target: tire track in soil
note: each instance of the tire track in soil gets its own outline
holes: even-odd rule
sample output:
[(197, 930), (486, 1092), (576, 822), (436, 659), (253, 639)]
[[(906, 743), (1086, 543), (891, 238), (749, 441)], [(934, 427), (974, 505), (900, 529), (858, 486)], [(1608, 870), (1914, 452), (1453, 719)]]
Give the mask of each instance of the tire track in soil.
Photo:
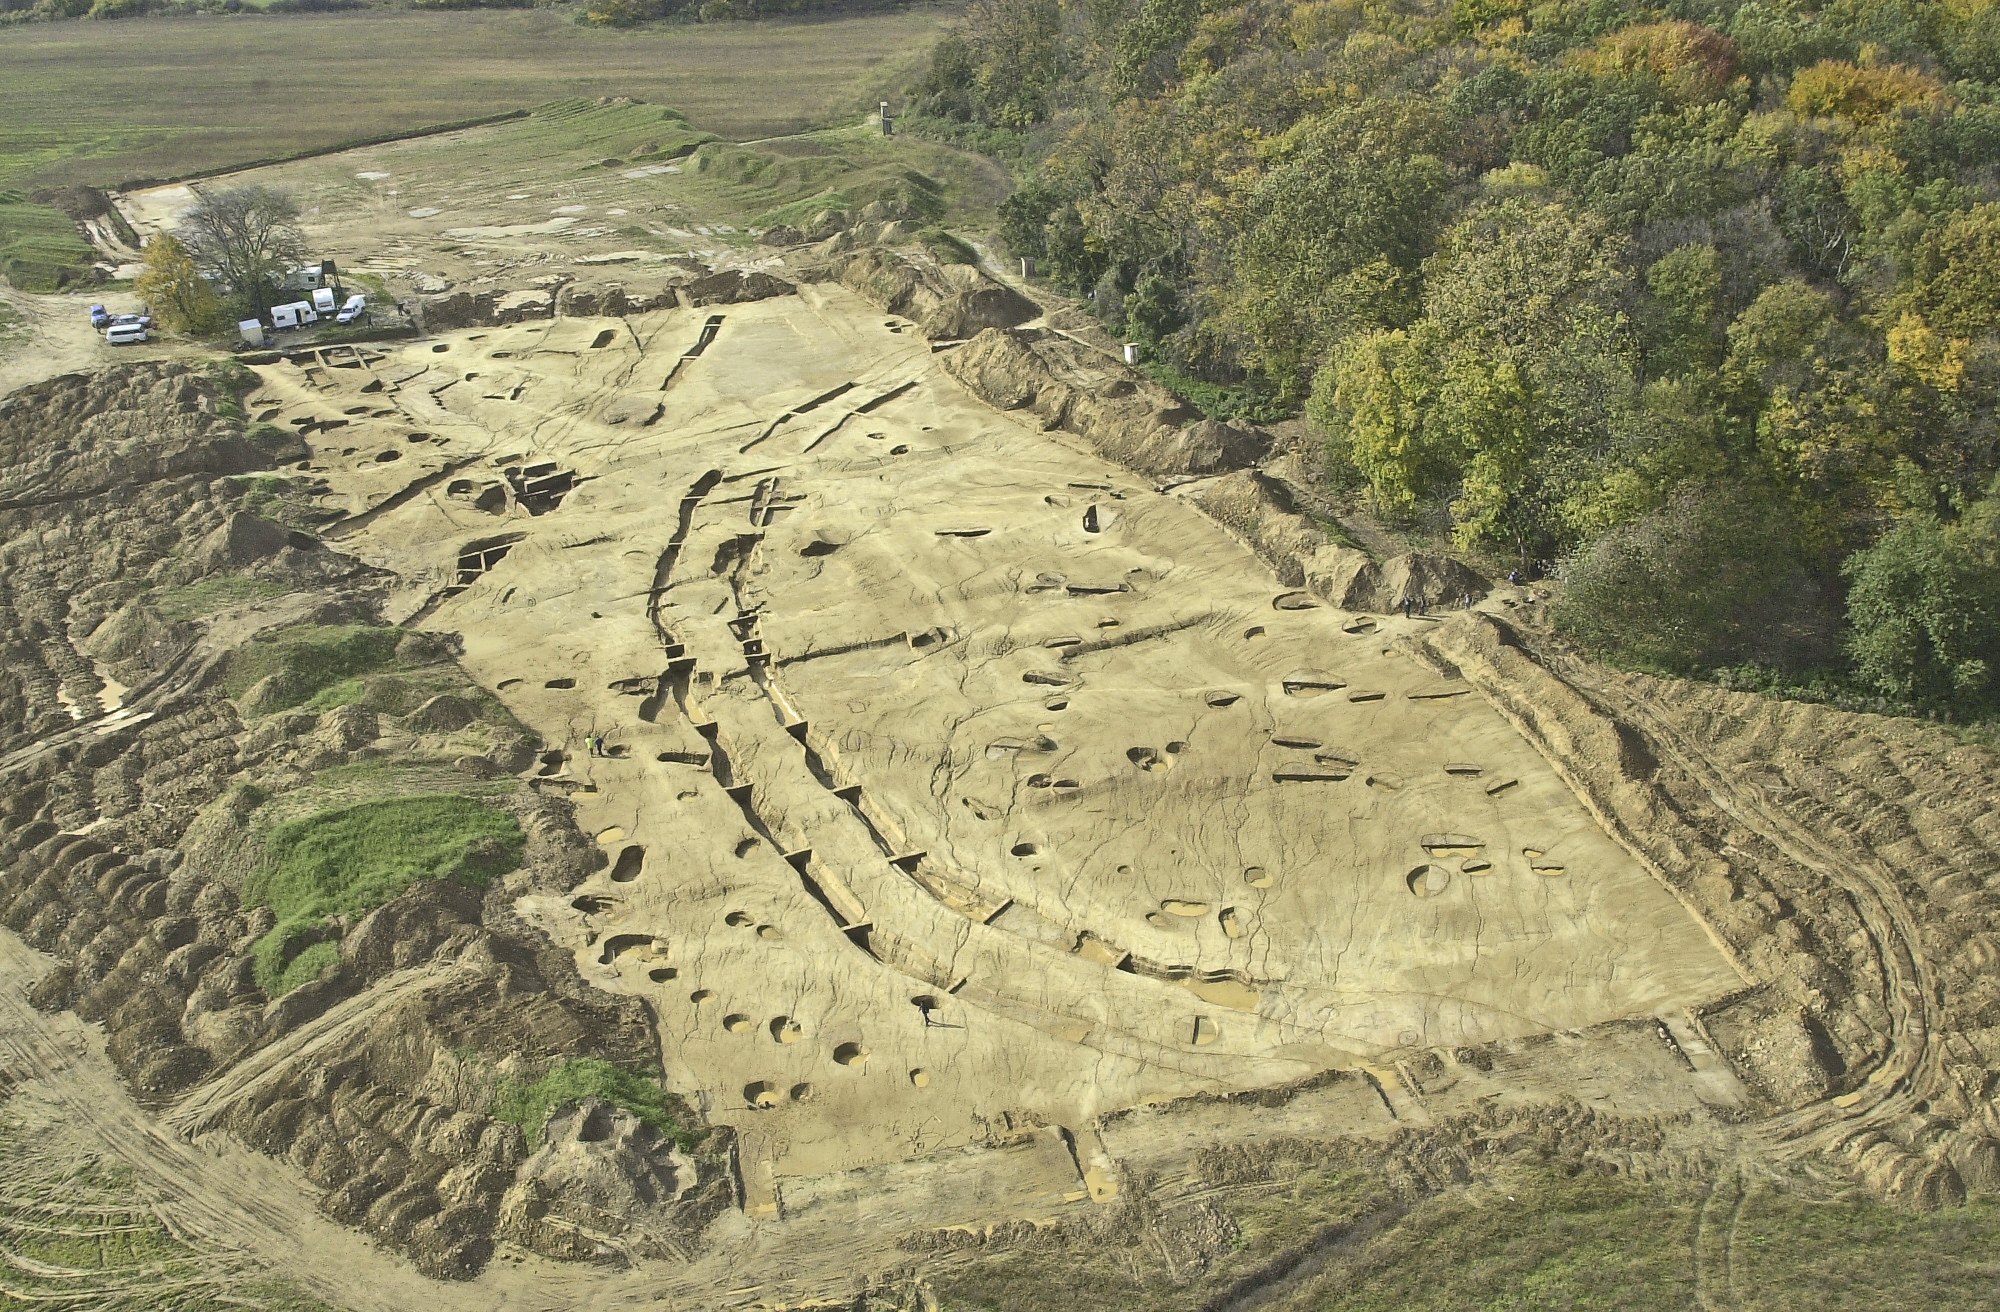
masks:
[(386, 1258), (367, 1239), (323, 1216), (283, 1166), (218, 1135), (190, 1145), (167, 1132), (134, 1101), (104, 1055), (102, 1035), (69, 1013), (43, 1014), (27, 1003), (27, 986), (54, 965), (8, 930), (0, 930), (0, 1054), (16, 1085), (60, 1106), (107, 1154), (171, 1197), (162, 1209), (174, 1217), (172, 1228), (218, 1249), (245, 1253), (354, 1312), (401, 1312), (420, 1307), (439, 1309), (475, 1306), (421, 1276), (406, 1263)]
[(1889, 1049), (1861, 1091), (1875, 1090), (1876, 1097), (1843, 1109), (1826, 1100), (1772, 1118), (1750, 1131), (1796, 1153), (1819, 1150), (1863, 1126), (1880, 1124), (1910, 1109), (1920, 1089), (1939, 1077), (1940, 1054), (1928, 1040), (1935, 1020), (1934, 987), (1922, 952), (1920, 931), (1893, 876), (1865, 853), (1837, 853), (1767, 799), (1761, 786), (1735, 783), (1723, 766), (1657, 712), (1587, 673), (1579, 662), (1559, 658), (1562, 669), (1538, 654), (1537, 660), (1619, 722), (1640, 727), (1661, 758), (1684, 771), (1723, 814), (1752, 830), (1794, 863), (1824, 878), (1848, 897), (1866, 930), (1887, 986), (1885, 999), (1891, 1022)]
[[(1837, 852), (1768, 799), (1761, 788), (1735, 783), (1726, 766), (1642, 700), (1598, 676), (1579, 659), (1533, 646), (1531, 637), (1509, 627), (1515, 650), (1575, 693), (1593, 712), (1621, 731), (1636, 734), (1656, 761), (1679, 768), (1718, 812), (1757, 834), (1783, 857), (1823, 879), (1847, 898), (1863, 927), (1885, 984), (1882, 1000), (1891, 1022), (1886, 1052), (1853, 1103), (1842, 1108), (1829, 1097), (1746, 1128), (1745, 1135), (1781, 1156), (1794, 1158), (1828, 1149), (1862, 1129), (1878, 1127), (1913, 1110), (1921, 1091), (1941, 1078), (1939, 1048), (1928, 1041), (1936, 1018), (1935, 994), (1918, 926), (1892, 874), (1868, 853)], [(1509, 707), (1506, 692), (1473, 678), (1475, 688), (1569, 781), (1572, 773), (1535, 728)], [(1608, 821), (1586, 789), (1570, 784), (1610, 833), (1618, 834), (1624, 826)]]

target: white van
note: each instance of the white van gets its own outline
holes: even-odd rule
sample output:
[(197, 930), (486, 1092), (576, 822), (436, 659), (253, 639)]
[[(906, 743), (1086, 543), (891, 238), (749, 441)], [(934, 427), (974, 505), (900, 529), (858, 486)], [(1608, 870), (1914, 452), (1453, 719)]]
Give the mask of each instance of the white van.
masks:
[(357, 294), (349, 297), (340, 309), (336, 317), (336, 322), (340, 324), (348, 324), (361, 316), (367, 309), (366, 296)]
[(113, 325), (106, 330), (106, 342), (111, 345), (146, 343), (149, 339), (149, 333), (146, 325), (135, 323)]
[(300, 301), (272, 307), (270, 311), (273, 329), (296, 329), (318, 321), (318, 317), (310, 302)]

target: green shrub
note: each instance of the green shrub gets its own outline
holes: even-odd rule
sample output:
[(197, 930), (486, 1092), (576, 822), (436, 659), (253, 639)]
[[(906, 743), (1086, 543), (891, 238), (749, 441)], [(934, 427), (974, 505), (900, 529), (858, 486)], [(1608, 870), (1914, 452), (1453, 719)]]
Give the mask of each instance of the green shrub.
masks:
[(1249, 383), (1232, 386), (1202, 381), (1163, 361), (1147, 361), (1141, 366), (1158, 383), (1211, 419), (1222, 420), (1242, 419), (1254, 423), (1271, 423), (1289, 418), (1294, 412), (1266, 387)]
[[(279, 923), (252, 948), (258, 982), (273, 998), (313, 977), (338, 954), (337, 944), (314, 944), (288, 962), (287, 953), (297, 940), (322, 931), (327, 917), (361, 915), (392, 900), (420, 879), (447, 879), (477, 889), (518, 866), (525, 842), (516, 820), (506, 812), (460, 795), (393, 798), (315, 814), (282, 824), (268, 837), (264, 861), (246, 884), (245, 905), (270, 907)], [(315, 965), (300, 965), (316, 952)]]
[[(275, 996), (290, 992), (294, 988), (317, 979), (326, 969), (340, 959), (340, 950), (337, 941), (328, 940), (316, 943), (306, 948), (278, 970)], [(270, 968), (261, 957), (256, 959), (256, 965), (260, 972)]]
[(334, 709), (361, 701), (367, 695), (368, 685), (364, 680), (349, 679), (322, 689), (304, 704), (307, 709), (321, 711)]
[(679, 1122), (666, 1092), (653, 1080), (595, 1058), (578, 1058), (559, 1063), (532, 1084), (510, 1080), (501, 1085), (492, 1113), (494, 1119), (520, 1125), (531, 1149), (541, 1146), (545, 1124), (553, 1110), (591, 1096), (623, 1108), (686, 1150), (702, 1136)]

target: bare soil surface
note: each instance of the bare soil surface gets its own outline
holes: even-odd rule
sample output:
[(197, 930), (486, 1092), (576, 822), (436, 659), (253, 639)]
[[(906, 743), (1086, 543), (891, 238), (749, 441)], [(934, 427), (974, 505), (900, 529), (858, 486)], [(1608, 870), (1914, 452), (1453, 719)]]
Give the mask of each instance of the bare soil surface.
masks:
[[(354, 266), (402, 289), (422, 337), (249, 357), (247, 367), (164, 359), (34, 383), (0, 407), (9, 671), (1, 681), (0, 964), (13, 1098), (71, 1110), (71, 1130), (139, 1177), (194, 1245), (342, 1306), (1326, 1306), (1327, 1283), (1437, 1209), (1503, 1207), (1541, 1171), (1659, 1187), (1687, 1217), (1695, 1303), (1733, 1306), (1743, 1211), (1768, 1184), (1923, 1213), (2000, 1185), (1991, 1057), (1998, 761), (1936, 729), (1625, 676), (1576, 659), (1541, 630), (1542, 595), (1491, 584), (1452, 562), (1334, 546), (1298, 507), (1282, 442), (1203, 419), (993, 277), (924, 255), (892, 204), (805, 216), (817, 240), (753, 247), (746, 228), (782, 195), (732, 192), (708, 172), (611, 169), (545, 137), (503, 178), (504, 126), (270, 171), (317, 200), (319, 238), (356, 244)], [(520, 832), (519, 861), (487, 882), (432, 879), (307, 926), (278, 963), (325, 964), (274, 984), (258, 875), (295, 822), (440, 797), (484, 806)], [(507, 1100), (542, 1075), (600, 1063), (658, 1078), (659, 1112), (600, 1085), (521, 1122)], [(122, 197), (136, 227), (167, 224), (182, 196)], [(329, 654), (279, 669), (268, 652), (310, 640)], [(610, 106), (613, 137), (647, 128)]]

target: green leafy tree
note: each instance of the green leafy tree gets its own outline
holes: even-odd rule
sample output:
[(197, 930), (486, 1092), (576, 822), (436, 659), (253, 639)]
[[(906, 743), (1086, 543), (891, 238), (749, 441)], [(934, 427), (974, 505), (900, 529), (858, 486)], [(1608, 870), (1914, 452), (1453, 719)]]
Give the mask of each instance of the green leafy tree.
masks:
[(1391, 511), (1408, 511), (1452, 466), (1452, 453), (1432, 447), (1424, 420), (1430, 389), (1428, 363), (1407, 332), (1397, 330), (1359, 335), (1349, 341), (1335, 361), (1317, 374), (1307, 410), (1332, 437), (1340, 456), (1364, 476), (1378, 504)]
[(1109, 267), (1109, 261), (1100, 244), (1086, 226), (1075, 204), (1065, 203), (1055, 209), (1044, 229), (1043, 247), (1051, 279), (1060, 285), (1080, 293), (1095, 288)]
[(1930, 324), (1951, 337), (1968, 339), (2000, 332), (2000, 204), (1988, 203), (1949, 216), (1920, 242), (1911, 280), (1911, 299)]
[(1141, 275), (1122, 308), (1134, 334), (1147, 344), (1157, 344), (1183, 326), (1185, 318), (1182, 313), (1177, 289), (1172, 281), (1159, 273), (1154, 272)]
[(1854, 554), (1842, 569), (1849, 581), (1848, 615), (1852, 630), (1848, 647), (1859, 677), (1892, 698), (1917, 705), (1966, 713), (1994, 709), (2000, 702), (2000, 557), (2000, 537), (1993, 536), (1989, 522), (1973, 521), (1982, 530), (1976, 538), (1967, 526), (1949, 527), (1927, 516), (1899, 524), (1870, 549)]
[(227, 324), (227, 312), (183, 245), (170, 234), (159, 234), (146, 243), (145, 269), (134, 285), (164, 327), (193, 336), (203, 336), (221, 331)]
[(258, 186), (202, 194), (198, 203), (184, 215), (178, 236), (200, 270), (225, 284), (233, 295), (248, 309), (258, 314), (267, 311), (285, 275), (305, 259), (306, 243), (297, 225), (299, 209), (289, 194)]
[(1030, 183), (1019, 188), (1000, 203), (998, 213), (1002, 242), (1017, 255), (1040, 259), (1047, 255), (1046, 228), (1055, 210), (1067, 200), (1057, 189), (1036, 183)]
[(1717, 321), (1723, 289), (1721, 258), (1714, 247), (1706, 243), (1689, 243), (1666, 253), (1647, 270), (1646, 284), (1661, 312), (1656, 351), (1656, 372), (1682, 373), (1712, 367), (1719, 361), (1721, 344)]
[(1110, 85), (1114, 94), (1128, 94), (1144, 90), (1157, 90), (1171, 74), (1175, 56), (1194, 34), (1201, 9), (1198, 0), (1144, 0), (1137, 16), (1119, 33)]
[(1277, 145), (1273, 166), (1246, 196), (1248, 223), (1234, 254), (1237, 278), (1227, 296), (1253, 341), (1253, 356), (1283, 389), (1298, 392), (1340, 339), (1355, 331), (1406, 325), (1416, 312), (1421, 284), (1418, 274), (1452, 185), (1452, 171), (1441, 157), (1447, 124), (1434, 108), (1415, 102), (1374, 101), (1304, 121)]
[(1593, 653), (1627, 664), (1682, 673), (1752, 658), (1770, 650), (1772, 634), (1787, 607), (1787, 595), (1805, 579), (1782, 498), (1767, 490), (1741, 484), (1687, 485), (1656, 510), (1601, 535), (1568, 561), (1565, 585), (1551, 617), (1558, 630)]

